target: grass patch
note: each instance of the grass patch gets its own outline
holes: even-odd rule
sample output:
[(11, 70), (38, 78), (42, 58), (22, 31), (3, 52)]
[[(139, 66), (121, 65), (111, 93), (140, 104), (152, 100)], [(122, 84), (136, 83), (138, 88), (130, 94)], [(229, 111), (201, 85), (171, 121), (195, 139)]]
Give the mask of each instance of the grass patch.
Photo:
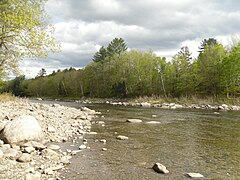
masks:
[(20, 99), (16, 97), (9, 93), (3, 93), (1, 94), (0, 95), (0, 102), (12, 101), (16, 101)]

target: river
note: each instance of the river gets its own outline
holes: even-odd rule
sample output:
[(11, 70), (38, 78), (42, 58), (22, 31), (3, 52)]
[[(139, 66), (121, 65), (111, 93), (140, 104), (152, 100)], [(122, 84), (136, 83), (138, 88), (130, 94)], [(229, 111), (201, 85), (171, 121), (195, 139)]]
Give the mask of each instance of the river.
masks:
[[(85, 150), (74, 156), (71, 163), (62, 174), (63, 179), (79, 180), (80, 179), (98, 180), (113, 179), (129, 179), (133, 180), (146, 179), (187, 179), (185, 174), (191, 172), (197, 172), (202, 174), (208, 179), (240, 179), (240, 112), (235, 111), (221, 111), (218, 113), (208, 110), (198, 110), (182, 109), (172, 110), (153, 108), (129, 107), (120, 107), (103, 104), (89, 104), (87, 107), (101, 112), (104, 117), (99, 117), (96, 121), (100, 120), (105, 122), (105, 127), (101, 124), (92, 124), (92, 131), (99, 133), (96, 135), (87, 135), (85, 136), (88, 141), (88, 145), (91, 149)], [(155, 162), (159, 162), (165, 165), (170, 172), (166, 175), (156, 173), (151, 168)], [(70, 143), (66, 143), (63, 147), (71, 149), (77, 149), (82, 142), (80, 138), (75, 146)], [(141, 123), (125, 123), (128, 118), (137, 118), (144, 121)], [(130, 138), (127, 140), (116, 140), (117, 135), (124, 135)], [(78, 108), (82, 105), (75, 103), (62, 104)], [(156, 121), (161, 122), (158, 124), (147, 124), (146, 121)], [(99, 142), (100, 139), (106, 139), (106, 144)], [(102, 148), (107, 148), (107, 151), (102, 151)]]

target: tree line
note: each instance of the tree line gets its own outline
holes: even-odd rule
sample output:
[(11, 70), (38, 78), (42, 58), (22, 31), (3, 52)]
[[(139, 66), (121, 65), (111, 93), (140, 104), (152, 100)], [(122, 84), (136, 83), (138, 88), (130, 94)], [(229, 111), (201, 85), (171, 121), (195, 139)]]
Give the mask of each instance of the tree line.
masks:
[(46, 76), (43, 68), (41, 73), (35, 78), (31, 79), (27, 79), (23, 76), (16, 77), (15, 79), (6, 83), (2, 87), (2, 91), (10, 92), (18, 96), (27, 96), (57, 98), (67, 98), (78, 99), (82, 97), (97, 97), (101, 98), (110, 97), (116, 97), (121, 98), (145, 96), (156, 96), (169, 98), (180, 97), (190, 97), (194, 96), (201, 97), (236, 97), (240, 95), (240, 45), (238, 42), (230, 48), (226, 48), (214, 38), (204, 39), (200, 44), (198, 58), (193, 58), (187, 46), (181, 48), (178, 53), (173, 56), (171, 61), (167, 61), (165, 57), (158, 57), (151, 51), (128, 50), (126, 43), (122, 38), (115, 38), (109, 43), (107, 47), (102, 46), (99, 50), (93, 57), (92, 62), (88, 64), (85, 68), (77, 70), (73, 68), (66, 69), (62, 71), (58, 71)]

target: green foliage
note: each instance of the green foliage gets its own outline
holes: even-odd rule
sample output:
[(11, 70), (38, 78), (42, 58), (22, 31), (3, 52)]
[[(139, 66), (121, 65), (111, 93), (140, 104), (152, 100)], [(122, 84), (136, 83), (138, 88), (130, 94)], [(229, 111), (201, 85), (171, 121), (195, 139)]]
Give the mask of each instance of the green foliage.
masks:
[[(94, 61), (81, 70), (76, 70), (73, 68), (66, 69), (62, 71), (59, 70), (47, 76), (40, 76), (34, 79), (26, 80), (21, 76), (12, 81), (8, 82), (5, 89), (17, 95), (44, 97), (57, 98), (67, 97), (73, 99), (78, 99), (82, 97), (118, 97), (122, 98), (131, 97), (142, 97), (146, 96), (182, 99), (191, 99), (194, 97), (207, 97), (212, 100), (223, 96), (232, 97), (240, 96), (240, 43), (233, 46), (230, 50), (226, 51), (222, 44), (218, 43), (215, 39), (202, 40), (200, 49), (201, 51), (197, 59), (193, 59), (189, 51), (188, 47), (182, 47), (178, 53), (172, 57), (172, 61), (168, 62), (165, 57), (158, 57), (151, 51), (144, 52), (133, 50), (127, 52), (125, 47), (120, 51), (113, 48), (117, 51), (109, 56), (107, 52), (110, 50), (103, 47), (95, 54)], [(116, 47), (116, 43), (119, 39), (112, 41), (108, 47)], [(125, 44), (122, 39), (120, 44)]]
[(0, 8), (0, 71), (16, 69), (18, 61), (26, 57), (33, 58), (42, 58), (47, 56), (49, 52), (54, 52), (58, 50), (59, 46), (55, 42), (53, 35), (53, 27), (47, 22), (48, 18), (44, 10), (44, 6), (47, 0), (5, 0), (1, 1)]

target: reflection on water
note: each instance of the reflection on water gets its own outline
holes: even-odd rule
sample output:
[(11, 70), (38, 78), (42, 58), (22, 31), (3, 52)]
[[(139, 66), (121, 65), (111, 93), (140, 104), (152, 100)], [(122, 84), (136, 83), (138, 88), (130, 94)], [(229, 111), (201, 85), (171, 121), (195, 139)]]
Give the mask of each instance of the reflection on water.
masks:
[[(220, 112), (219, 116), (212, 111), (194, 110), (169, 110), (150, 108), (116, 107), (105, 105), (92, 105), (91, 108), (101, 112), (106, 117), (99, 119), (105, 121), (105, 126), (97, 125), (92, 125), (92, 130), (99, 133), (96, 135), (87, 135), (88, 142), (91, 149), (80, 153), (72, 162), (69, 166), (69, 174), (66, 176), (70, 179), (186, 179), (184, 174), (190, 172), (198, 172), (204, 175), (208, 179), (240, 179), (240, 112)], [(156, 174), (151, 168), (155, 162), (160, 162), (169, 168), (170, 174), (166, 175)], [(124, 122), (129, 118), (138, 118), (144, 121), (141, 123), (133, 124)], [(122, 141), (116, 139), (117, 134), (128, 136), (130, 140)], [(108, 143), (104, 144), (99, 142), (95, 142), (96, 139), (106, 139)], [(147, 124), (146, 121), (159, 121), (161, 124)], [(100, 151), (104, 147), (108, 148), (106, 152)], [(151, 115), (156, 115), (155, 119)]]

